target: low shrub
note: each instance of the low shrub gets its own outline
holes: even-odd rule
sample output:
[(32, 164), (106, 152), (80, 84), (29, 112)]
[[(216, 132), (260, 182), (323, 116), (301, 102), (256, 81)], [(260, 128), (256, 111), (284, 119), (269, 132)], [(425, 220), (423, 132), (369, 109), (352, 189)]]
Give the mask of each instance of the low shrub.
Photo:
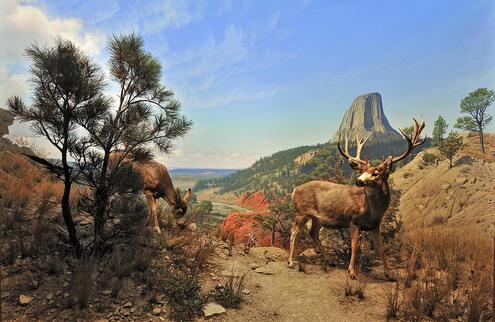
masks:
[(206, 300), (206, 298), (202, 293), (200, 284), (197, 275), (181, 271), (172, 271), (167, 269), (163, 269), (157, 272), (157, 288), (166, 295), (172, 311), (169, 316), (176, 321), (192, 321), (198, 316), (201, 311), (202, 307)]
[(227, 282), (223, 285), (217, 285), (214, 290), (209, 295), (215, 300), (221, 304), (226, 307), (233, 308), (239, 308), (243, 300), (244, 296), (243, 292), (246, 280), (247, 273), (239, 274), (232, 268), (232, 272), (228, 277)]
[(425, 152), (422, 157), (422, 164), (426, 166), (432, 165), (437, 163), (439, 159), (435, 154), (431, 153)]

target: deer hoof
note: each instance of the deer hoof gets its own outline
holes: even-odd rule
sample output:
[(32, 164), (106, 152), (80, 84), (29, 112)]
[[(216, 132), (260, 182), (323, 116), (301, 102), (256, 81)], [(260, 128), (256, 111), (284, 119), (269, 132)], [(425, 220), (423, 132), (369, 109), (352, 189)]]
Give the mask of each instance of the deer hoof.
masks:
[(158, 227), (153, 227), (153, 231), (154, 229), (155, 233), (160, 234), (162, 233), (160, 228)]
[(357, 278), (356, 274), (354, 270), (348, 270), (349, 277), (353, 280), (356, 280)]
[(294, 269), (294, 264), (290, 262), (288, 264), (288, 268), (293, 269)]

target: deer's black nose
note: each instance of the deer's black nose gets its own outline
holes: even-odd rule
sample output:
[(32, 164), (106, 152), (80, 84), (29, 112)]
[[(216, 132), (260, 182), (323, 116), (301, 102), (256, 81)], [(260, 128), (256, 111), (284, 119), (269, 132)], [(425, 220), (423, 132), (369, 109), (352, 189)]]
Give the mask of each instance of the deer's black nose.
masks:
[(359, 179), (356, 179), (355, 182), (356, 185), (360, 187), (364, 186), (365, 185), (363, 181)]

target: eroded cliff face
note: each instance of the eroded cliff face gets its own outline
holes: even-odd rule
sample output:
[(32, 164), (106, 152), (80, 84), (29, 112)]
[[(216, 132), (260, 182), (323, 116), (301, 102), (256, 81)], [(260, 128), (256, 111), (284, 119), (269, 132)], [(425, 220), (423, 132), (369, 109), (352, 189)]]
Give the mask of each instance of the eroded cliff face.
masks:
[(361, 138), (367, 135), (372, 131), (374, 132), (373, 136), (369, 139), (375, 142), (386, 142), (400, 140), (401, 138), (400, 134), (391, 127), (384, 113), (383, 108), (381, 95), (378, 93), (371, 93), (356, 97), (350, 107), (346, 112), (337, 133), (333, 136), (332, 141), (337, 142), (339, 138), (339, 133), (347, 133), (349, 137), (350, 142), (354, 141), (357, 133)]
[(0, 108), (0, 148), (4, 149), (4, 148), (13, 146), (16, 147), (8, 139), (3, 137), (5, 135), (9, 134), (9, 126), (13, 124), (14, 120), (14, 116), (13, 115), (10, 111), (3, 109)]
[(0, 109), (0, 138), (9, 133), (8, 127), (13, 124), (14, 120), (14, 117), (10, 111), (4, 109)]

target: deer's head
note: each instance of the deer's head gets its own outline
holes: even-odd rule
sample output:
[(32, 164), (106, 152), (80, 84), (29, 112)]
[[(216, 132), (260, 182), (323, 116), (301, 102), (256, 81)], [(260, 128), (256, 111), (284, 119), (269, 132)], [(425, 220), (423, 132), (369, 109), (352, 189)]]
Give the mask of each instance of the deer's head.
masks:
[(181, 197), (181, 194), (179, 189), (177, 189), (175, 196), (174, 204), (172, 206), (172, 212), (174, 216), (174, 218), (178, 221), (185, 216), (186, 213), (188, 208), (188, 204), (190, 200), (192, 195), (192, 191), (190, 187), (186, 193), (184, 197)]
[(346, 134), (345, 138), (345, 145), (343, 151), (340, 145), (340, 136), (337, 146), (340, 153), (346, 158), (353, 169), (361, 174), (356, 180), (356, 186), (375, 185), (379, 185), (387, 181), (393, 164), (403, 159), (410, 154), (415, 147), (421, 145), (426, 141), (427, 137), (421, 140), (419, 138), (421, 133), (425, 126), (423, 119), (420, 124), (413, 117), (413, 132), (409, 137), (400, 127), (399, 129), (401, 134), (407, 142), (408, 146), (407, 150), (401, 155), (396, 157), (390, 156), (376, 166), (372, 166), (368, 160), (369, 159), (362, 160), (360, 157), (363, 146), (371, 136), (373, 132), (368, 135), (365, 139), (360, 139), (356, 134), (356, 141), (357, 147), (356, 152), (356, 156), (351, 156), (348, 151), (348, 138)]

